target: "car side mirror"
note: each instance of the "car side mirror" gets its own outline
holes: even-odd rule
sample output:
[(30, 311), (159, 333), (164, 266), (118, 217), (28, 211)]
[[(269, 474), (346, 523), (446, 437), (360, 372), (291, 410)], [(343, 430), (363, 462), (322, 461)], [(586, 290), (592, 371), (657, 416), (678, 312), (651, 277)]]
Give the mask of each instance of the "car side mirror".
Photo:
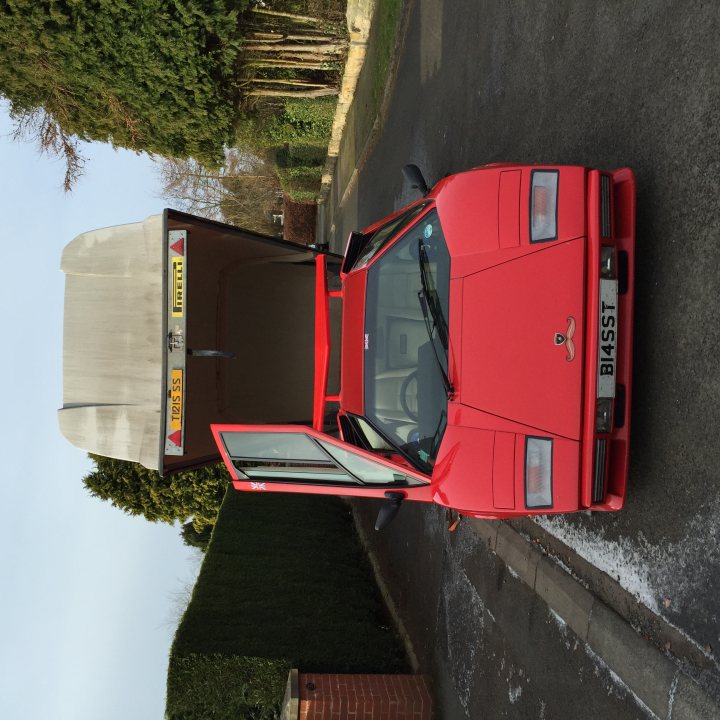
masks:
[(402, 169), (403, 176), (410, 184), (413, 189), (418, 189), (425, 196), (429, 193), (429, 189), (424, 177), (417, 165), (413, 164), (407, 164)]
[(380, 510), (375, 525), (375, 530), (379, 531), (387, 527), (396, 516), (405, 497), (403, 493), (393, 492), (385, 492), (384, 494), (387, 499)]

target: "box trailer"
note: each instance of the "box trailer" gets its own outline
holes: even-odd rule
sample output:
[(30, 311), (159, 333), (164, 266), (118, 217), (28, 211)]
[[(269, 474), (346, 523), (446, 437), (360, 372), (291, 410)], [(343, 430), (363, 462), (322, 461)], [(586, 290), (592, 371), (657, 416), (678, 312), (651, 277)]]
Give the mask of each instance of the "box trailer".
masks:
[(63, 366), (63, 405), (59, 412), (60, 431), (75, 445), (92, 453), (136, 462), (165, 474), (220, 461), (210, 426), (212, 422), (324, 424), (325, 397), (335, 398), (339, 390), (339, 340), (341, 313), (338, 299), (340, 256), (171, 210), (139, 222), (82, 233), (65, 247), (60, 265), (66, 276)]

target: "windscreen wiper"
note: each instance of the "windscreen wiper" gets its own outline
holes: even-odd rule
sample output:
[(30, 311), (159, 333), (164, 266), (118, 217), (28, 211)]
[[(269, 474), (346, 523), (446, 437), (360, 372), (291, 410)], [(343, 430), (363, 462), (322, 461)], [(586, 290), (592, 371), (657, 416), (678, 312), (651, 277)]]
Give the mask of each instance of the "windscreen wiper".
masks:
[(447, 423), (447, 413), (444, 409), (441, 414), (433, 436), (430, 448), (430, 456), (434, 458), (437, 454), (439, 448), (440, 440), (441, 439)]
[(441, 373), (444, 385), (448, 398), (452, 397), (454, 390), (438, 353), (434, 337), (436, 330), (439, 339), (446, 353), (448, 353), (448, 327), (444, 316), (431, 272), (427, 252), (423, 240), (418, 239), (418, 250), (421, 284), (422, 288), (418, 293), (418, 297), (434, 355)]

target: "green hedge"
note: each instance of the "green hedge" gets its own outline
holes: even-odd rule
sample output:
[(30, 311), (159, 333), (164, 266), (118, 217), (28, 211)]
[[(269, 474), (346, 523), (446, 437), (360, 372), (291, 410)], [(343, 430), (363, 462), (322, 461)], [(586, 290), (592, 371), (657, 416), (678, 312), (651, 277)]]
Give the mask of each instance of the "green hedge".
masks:
[(249, 0), (96, 0), (87, 3), (76, 0), (13, 0), (0, 6), (0, 93), (10, 100), (13, 111), (20, 114), (42, 107), (54, 116), (66, 132), (89, 140), (112, 141), (114, 145), (177, 157), (191, 156), (212, 164), (223, 160), (223, 145), (231, 140), (237, 90), (236, 81), (240, 36), (239, 18)]
[(166, 716), (169, 720), (273, 720), (278, 717), (278, 696), (287, 681), (288, 671), (286, 663), (282, 661), (236, 656), (191, 654), (183, 655), (174, 653), (170, 660), (168, 675), (168, 701)]
[(236, 139), (239, 146), (255, 149), (278, 148), (287, 143), (313, 144), (320, 143), (326, 147), (329, 139), (336, 106), (336, 97), (328, 98), (284, 98), (280, 107), (261, 105), (256, 109), (239, 114), (236, 127)]
[[(179, 626), (171, 652), (167, 692), (167, 713), (172, 719), (242, 717), (273, 718), (278, 711), (289, 669), (294, 666), (308, 672), (395, 672), (407, 669), (401, 644), (391, 629), (366, 559), (356, 536), (348, 507), (336, 497), (240, 493), (231, 489), (224, 500), (192, 598)], [(227, 705), (244, 708), (245, 715), (223, 715)]]

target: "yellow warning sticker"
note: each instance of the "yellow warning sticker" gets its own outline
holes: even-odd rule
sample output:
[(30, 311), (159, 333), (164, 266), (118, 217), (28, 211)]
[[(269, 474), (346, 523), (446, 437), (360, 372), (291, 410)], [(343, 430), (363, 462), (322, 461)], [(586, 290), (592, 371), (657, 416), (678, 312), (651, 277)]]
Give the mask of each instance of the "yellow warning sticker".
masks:
[(183, 407), (183, 369), (171, 369), (171, 376), (170, 403), (170, 429), (176, 431), (182, 429)]
[(172, 303), (172, 317), (182, 317), (184, 313), (184, 257), (172, 257), (171, 281)]

